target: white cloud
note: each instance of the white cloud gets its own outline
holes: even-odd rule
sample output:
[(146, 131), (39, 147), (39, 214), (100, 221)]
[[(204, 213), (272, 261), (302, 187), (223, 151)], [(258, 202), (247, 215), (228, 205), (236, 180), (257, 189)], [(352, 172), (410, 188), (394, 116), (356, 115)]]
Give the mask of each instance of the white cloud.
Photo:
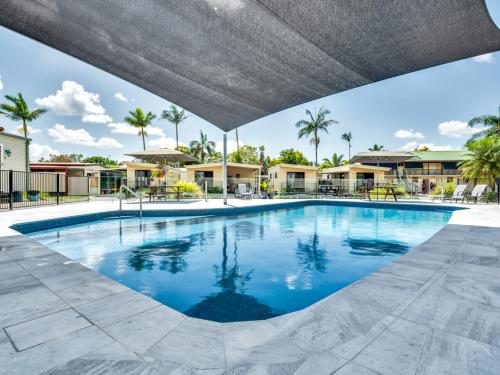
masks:
[[(227, 150), (228, 154), (237, 150), (237, 144), (235, 140), (228, 140), (227, 143)], [(222, 140), (216, 142), (216, 151), (223, 153), (223, 142)], [(239, 141), (240, 147), (241, 147), (246, 144), (240, 139)]]
[[(175, 149), (176, 147), (176, 142), (174, 138), (173, 138), (162, 136), (162, 137), (148, 141), (148, 145), (149, 145), (156, 148), (164, 148)], [(179, 145), (182, 146), (188, 146), (184, 143), (179, 141)]]
[[(139, 129), (132, 126), (126, 123), (112, 123), (114, 122), (108, 124), (108, 126), (111, 130), (111, 133), (138, 135)], [(154, 136), (165, 137), (164, 129), (152, 126), (149, 126), (145, 129), (148, 136)]]
[(399, 150), (404, 151), (413, 151), (420, 148), (427, 147), (432, 151), (447, 151), (455, 149), (450, 145), (436, 145), (432, 143), (419, 143), (415, 141), (412, 141), (407, 143), (399, 148)]
[(454, 121), (443, 122), (438, 125), (438, 129), (440, 134), (451, 138), (461, 138), (467, 136), (469, 136), (482, 130), (481, 128), (473, 128), (469, 126), (466, 122), (453, 120)]
[(397, 138), (404, 139), (411, 138), (420, 139), (424, 139), (425, 137), (422, 133), (414, 131), (413, 129), (407, 129), (409, 130), (402, 129), (398, 129), (394, 134), (395, 137)]
[(4, 86), (3, 84), (2, 77), (0, 74), (0, 90), (2, 90)]
[(126, 98), (122, 93), (118, 92), (114, 94), (114, 97), (118, 100), (119, 100), (123, 102), (128, 102), (127, 96)]
[[(42, 131), (41, 129), (33, 128), (30, 126), (28, 126), (28, 138), (31, 134), (35, 134), (43, 132)], [(24, 135), (23, 128), (22, 124), (21, 126), (16, 127), (16, 132), (19, 134)]]
[(474, 57), (473, 58), (474, 61), (480, 63), (493, 63), (494, 59), (494, 57), (493, 53), (489, 53), (485, 54)]
[(79, 145), (102, 148), (124, 148), (119, 142), (112, 138), (107, 137), (103, 137), (97, 140), (92, 136), (83, 128), (77, 129), (70, 129), (60, 124), (56, 124), (54, 127), (49, 129), (48, 134), (53, 138), (55, 142), (72, 144)]
[(35, 143), (31, 143), (29, 147), (30, 156), (30, 160), (34, 161), (38, 161), (42, 158), (48, 158), (50, 154), (55, 155), (61, 154), (56, 150), (47, 145), (42, 145)]
[(56, 95), (50, 95), (43, 98), (37, 98), (35, 101), (38, 105), (49, 108), (57, 115), (70, 116), (82, 116), (82, 122), (99, 123), (106, 123), (112, 121), (112, 118), (106, 114), (106, 110), (100, 103), (100, 95), (98, 94), (85, 91), (84, 87), (76, 82), (72, 81), (63, 81), (61, 90), (57, 90)]

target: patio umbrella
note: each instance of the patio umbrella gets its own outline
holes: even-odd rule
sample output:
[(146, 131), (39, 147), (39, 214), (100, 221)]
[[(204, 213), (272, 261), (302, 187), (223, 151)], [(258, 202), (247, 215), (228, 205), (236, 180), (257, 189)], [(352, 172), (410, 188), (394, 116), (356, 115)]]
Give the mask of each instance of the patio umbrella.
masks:
[(177, 150), (165, 148), (160, 148), (158, 149), (154, 149), (139, 151), (133, 153), (125, 154), (125, 155), (129, 156), (149, 162), (156, 163), (164, 167), (165, 181), (165, 185), (167, 185), (167, 162), (198, 162), (198, 160), (189, 155)]

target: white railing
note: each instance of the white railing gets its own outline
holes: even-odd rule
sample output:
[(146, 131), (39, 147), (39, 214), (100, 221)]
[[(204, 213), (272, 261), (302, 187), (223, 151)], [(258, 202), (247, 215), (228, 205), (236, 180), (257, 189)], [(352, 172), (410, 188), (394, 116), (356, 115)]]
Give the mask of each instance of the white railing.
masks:
[(140, 193), (138, 194), (127, 186), (128, 185), (122, 184), (119, 189), (118, 191), (119, 199), (119, 210), (121, 213), (122, 209), (122, 198), (123, 200), (122, 194), (123, 190), (127, 191), (131, 194), (139, 199), (139, 207), (140, 215), (141, 219), (143, 215), (142, 204), (142, 196)]

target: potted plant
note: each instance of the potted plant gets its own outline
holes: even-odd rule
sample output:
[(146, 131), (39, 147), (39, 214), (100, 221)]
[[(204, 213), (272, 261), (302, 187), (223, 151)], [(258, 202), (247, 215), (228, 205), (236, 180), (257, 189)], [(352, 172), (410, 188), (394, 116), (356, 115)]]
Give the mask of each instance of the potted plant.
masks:
[(34, 201), (38, 201), (40, 198), (40, 191), (36, 190), (28, 190), (28, 200), (34, 202)]

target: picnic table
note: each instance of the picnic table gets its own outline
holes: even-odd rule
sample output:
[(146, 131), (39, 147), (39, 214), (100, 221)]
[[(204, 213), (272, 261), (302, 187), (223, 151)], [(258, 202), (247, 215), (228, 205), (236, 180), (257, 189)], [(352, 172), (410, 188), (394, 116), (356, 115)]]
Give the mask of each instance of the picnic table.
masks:
[[(373, 188), (376, 189), (383, 189), (384, 191), (384, 199), (385, 201), (388, 195), (392, 195), (393, 196), (395, 201), (397, 202), (396, 187), (397, 189), (398, 185), (392, 184), (374, 184)], [(370, 193), (368, 193), (368, 200), (372, 201), (371, 200)], [(377, 193), (377, 198), (378, 196), (378, 191)]]
[(156, 198), (158, 199), (163, 198), (167, 199), (167, 198), (169, 194), (173, 194), (176, 196), (176, 200), (179, 201), (180, 199), (181, 191), (181, 187), (177, 186), (155, 186), (149, 188), (149, 192), (148, 193), (149, 197), (149, 201), (155, 200), (153, 199)]

